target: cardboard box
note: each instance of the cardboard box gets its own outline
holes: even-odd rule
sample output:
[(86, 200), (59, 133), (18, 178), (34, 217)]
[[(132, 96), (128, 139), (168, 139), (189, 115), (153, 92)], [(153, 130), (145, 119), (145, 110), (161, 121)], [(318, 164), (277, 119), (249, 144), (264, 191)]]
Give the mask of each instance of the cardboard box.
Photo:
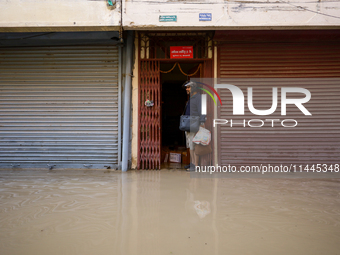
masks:
[(177, 153), (171, 152), (169, 154), (169, 162), (177, 163), (181, 163), (181, 153)]

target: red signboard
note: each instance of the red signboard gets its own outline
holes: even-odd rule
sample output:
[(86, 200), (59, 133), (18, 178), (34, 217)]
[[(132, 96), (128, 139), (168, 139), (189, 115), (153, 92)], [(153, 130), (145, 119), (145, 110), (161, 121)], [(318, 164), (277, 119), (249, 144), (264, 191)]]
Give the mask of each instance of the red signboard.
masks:
[(171, 59), (182, 58), (193, 58), (193, 46), (170, 46), (170, 57)]

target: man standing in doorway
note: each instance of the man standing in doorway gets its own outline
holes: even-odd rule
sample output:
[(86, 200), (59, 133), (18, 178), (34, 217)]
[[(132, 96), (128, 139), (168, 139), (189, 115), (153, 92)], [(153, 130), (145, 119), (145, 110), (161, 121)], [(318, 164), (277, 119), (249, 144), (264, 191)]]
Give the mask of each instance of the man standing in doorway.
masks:
[[(186, 105), (184, 115), (200, 116), (200, 120), (202, 126), (203, 124), (204, 126), (205, 118), (207, 116), (201, 115), (201, 95), (199, 92), (198, 84), (192, 81), (188, 81), (183, 84), (183, 86), (186, 90), (187, 94), (189, 95), (189, 99)], [(188, 171), (193, 171), (195, 170), (195, 166), (199, 164), (199, 156), (195, 154), (194, 150), (195, 148), (195, 144), (193, 143), (193, 139), (196, 133), (194, 132), (189, 132), (185, 131), (186, 137), (186, 144), (187, 148), (190, 148), (190, 164), (185, 166), (185, 167)]]

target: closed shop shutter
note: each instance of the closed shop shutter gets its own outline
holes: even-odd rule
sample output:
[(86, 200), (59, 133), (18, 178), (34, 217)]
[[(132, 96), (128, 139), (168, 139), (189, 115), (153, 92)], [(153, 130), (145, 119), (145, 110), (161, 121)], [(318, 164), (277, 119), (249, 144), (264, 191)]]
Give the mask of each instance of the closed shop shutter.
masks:
[(92, 168), (105, 166), (110, 167), (115, 167), (119, 164), (120, 142), (119, 128), (120, 124), (119, 59), (119, 51), (117, 46), (87, 46), (75, 47), (36, 47), (4, 48), (0, 49), (0, 158), (1, 166), (20, 166), (77, 167), (85, 167)]
[[(312, 42), (257, 42), (225, 43), (218, 46), (218, 77), (221, 77), (221, 81), (241, 87), (245, 97), (245, 115), (233, 115), (232, 108), (232, 95), (228, 89), (218, 89), (223, 103), (218, 118), (232, 120), (236, 123), (231, 129), (230, 125), (219, 125), (219, 164), (226, 165), (295, 164), (310, 164), (314, 163), (331, 164), (339, 163), (340, 149), (340, 62), (340, 44), (326, 41)], [(311, 100), (304, 105), (313, 116), (305, 116), (295, 105), (287, 105), (287, 116), (281, 116), (281, 87), (298, 87), (308, 89), (311, 93)], [(247, 103), (247, 87), (253, 87), (253, 104), (256, 109), (269, 109), (272, 104), (272, 87), (278, 87), (278, 108), (273, 114), (266, 116), (255, 115), (248, 110)], [(261, 127), (249, 127), (248, 123), (249, 119), (281, 119), (275, 123), (275, 128), (269, 120)], [(283, 127), (280, 122), (286, 119), (295, 119), (299, 124), (293, 128)], [(257, 120), (250, 122), (252, 126), (261, 125), (261, 121)], [(288, 121), (286, 125), (294, 125), (293, 121)], [(305, 96), (299, 93), (299, 99)]]

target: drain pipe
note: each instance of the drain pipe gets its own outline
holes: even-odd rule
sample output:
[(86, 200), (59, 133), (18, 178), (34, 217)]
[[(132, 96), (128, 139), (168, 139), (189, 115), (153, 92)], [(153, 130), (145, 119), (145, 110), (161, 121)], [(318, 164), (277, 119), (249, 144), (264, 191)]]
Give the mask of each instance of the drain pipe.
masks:
[(122, 161), (122, 172), (126, 172), (128, 169), (129, 149), (130, 139), (130, 121), (131, 101), (131, 97), (132, 75), (132, 62), (133, 40), (133, 31), (127, 31), (126, 49), (125, 60), (125, 68), (123, 76), (125, 78), (124, 93), (124, 104), (123, 127), (123, 138)]

